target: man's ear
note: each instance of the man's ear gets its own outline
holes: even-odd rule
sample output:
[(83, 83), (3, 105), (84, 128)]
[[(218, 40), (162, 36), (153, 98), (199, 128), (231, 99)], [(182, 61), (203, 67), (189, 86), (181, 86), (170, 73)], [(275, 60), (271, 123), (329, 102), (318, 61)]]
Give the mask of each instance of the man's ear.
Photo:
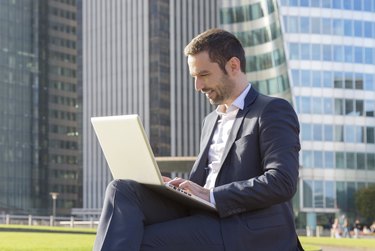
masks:
[(226, 65), (226, 69), (228, 73), (229, 75), (229, 73), (234, 74), (236, 74), (241, 71), (240, 62), (240, 60), (236, 57), (231, 57), (233, 58), (229, 59)]

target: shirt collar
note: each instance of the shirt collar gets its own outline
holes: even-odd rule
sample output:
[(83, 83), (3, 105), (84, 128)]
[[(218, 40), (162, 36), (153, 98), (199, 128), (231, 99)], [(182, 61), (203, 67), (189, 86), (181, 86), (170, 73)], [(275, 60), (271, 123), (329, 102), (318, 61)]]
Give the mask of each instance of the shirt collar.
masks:
[(250, 82), (248, 85), (242, 92), (227, 109), (226, 112), (223, 112), (223, 106), (225, 105), (220, 105), (216, 108), (216, 112), (220, 115), (239, 109), (243, 110), (245, 102), (245, 99), (251, 87), (251, 86)]

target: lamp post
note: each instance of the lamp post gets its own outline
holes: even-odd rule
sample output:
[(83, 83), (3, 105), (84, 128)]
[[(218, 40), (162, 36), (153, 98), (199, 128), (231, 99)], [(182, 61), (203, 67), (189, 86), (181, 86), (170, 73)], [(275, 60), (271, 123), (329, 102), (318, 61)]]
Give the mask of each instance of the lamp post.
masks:
[(60, 193), (55, 192), (51, 192), (50, 194), (52, 198), (53, 202), (53, 215), (52, 213), (53, 217), (53, 221), (55, 220), (56, 214), (56, 201), (59, 194)]

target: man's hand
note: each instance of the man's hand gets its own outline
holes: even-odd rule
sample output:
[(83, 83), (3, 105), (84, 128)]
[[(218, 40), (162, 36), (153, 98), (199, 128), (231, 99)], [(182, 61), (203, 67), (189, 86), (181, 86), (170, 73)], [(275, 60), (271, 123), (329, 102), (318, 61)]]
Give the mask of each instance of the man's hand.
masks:
[(165, 182), (169, 182), (171, 184), (182, 189), (186, 190), (195, 195), (209, 202), (210, 202), (210, 190), (202, 187), (199, 185), (189, 180), (187, 180), (180, 178), (176, 178), (172, 180), (170, 179), (167, 181), (166, 180), (164, 176), (163, 179)]

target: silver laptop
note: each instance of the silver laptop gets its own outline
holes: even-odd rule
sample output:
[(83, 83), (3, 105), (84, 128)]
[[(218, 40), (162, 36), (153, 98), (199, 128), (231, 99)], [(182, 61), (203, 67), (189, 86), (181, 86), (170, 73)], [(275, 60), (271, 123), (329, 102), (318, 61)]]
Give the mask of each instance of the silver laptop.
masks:
[(161, 192), (173, 199), (177, 200), (190, 206), (212, 210), (216, 210), (215, 205), (204, 200), (184, 190), (174, 186), (168, 183), (164, 183), (145, 132), (140, 119), (138, 115), (134, 114), (132, 115), (111, 116), (101, 117), (92, 117), (91, 121), (109, 167), (114, 179), (131, 179), (148, 186), (151, 188)]

